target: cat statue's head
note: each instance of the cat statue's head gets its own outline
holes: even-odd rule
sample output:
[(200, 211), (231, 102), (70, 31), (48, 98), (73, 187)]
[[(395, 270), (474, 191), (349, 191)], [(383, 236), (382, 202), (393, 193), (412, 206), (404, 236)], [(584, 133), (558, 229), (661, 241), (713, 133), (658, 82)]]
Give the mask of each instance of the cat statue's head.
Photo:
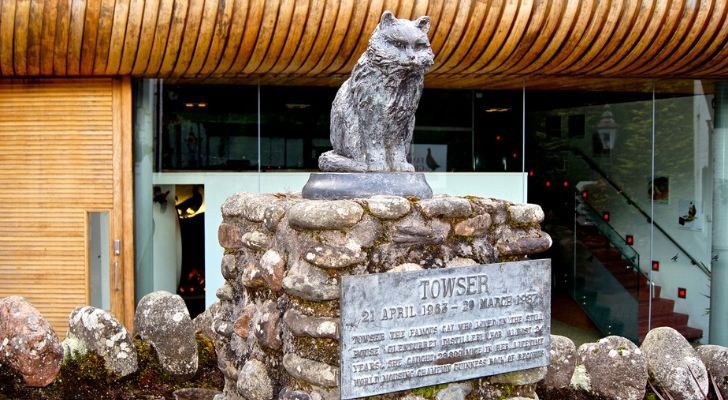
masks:
[(427, 34), (430, 27), (430, 19), (426, 16), (420, 17), (413, 21), (395, 18), (391, 11), (385, 11), (382, 16), (378, 25), (372, 35), (366, 52), (367, 56), (375, 65), (388, 66), (397, 66), (405, 70), (415, 70), (424, 73), (431, 67), (434, 61), (434, 57)]

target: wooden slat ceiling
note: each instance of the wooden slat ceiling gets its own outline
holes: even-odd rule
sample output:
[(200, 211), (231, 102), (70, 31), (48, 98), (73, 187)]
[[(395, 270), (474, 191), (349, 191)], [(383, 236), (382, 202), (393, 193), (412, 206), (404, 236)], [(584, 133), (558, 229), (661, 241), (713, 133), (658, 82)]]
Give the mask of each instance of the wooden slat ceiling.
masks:
[(524, 82), (545, 88), (604, 78), (677, 78), (728, 79), (728, 2), (724, 0), (459, 0), (19, 0), (0, 0), (0, 77), (119, 75), (163, 78), (183, 82), (336, 85), (347, 77), (384, 10), (392, 10), (401, 19), (427, 15), (433, 19), (430, 37), (437, 61), (426, 81), (427, 87), (490, 88), (520, 87)]

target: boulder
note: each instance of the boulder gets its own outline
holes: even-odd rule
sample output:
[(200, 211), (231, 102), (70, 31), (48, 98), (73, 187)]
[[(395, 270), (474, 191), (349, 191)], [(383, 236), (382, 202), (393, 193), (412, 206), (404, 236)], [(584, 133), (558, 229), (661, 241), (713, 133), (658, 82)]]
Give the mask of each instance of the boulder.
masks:
[(84, 355), (88, 350), (103, 358), (106, 368), (119, 377), (123, 377), (135, 372), (138, 368), (137, 361), (137, 352), (125, 327), (110, 314), (104, 310), (89, 306), (75, 308), (69, 316), (69, 329), (64, 342), (64, 347), (69, 350), (67, 355), (74, 358), (78, 355)]
[(135, 334), (153, 346), (158, 356), (160, 364), (164, 371), (175, 377), (184, 378), (191, 377), (197, 372), (198, 364), (198, 356), (195, 330), (183, 299), (179, 296), (165, 291), (158, 291), (145, 295), (139, 302), (135, 315)]
[(570, 383), (576, 364), (576, 347), (572, 340), (563, 336), (551, 335), (550, 348), (550, 363), (543, 381), (543, 385), (548, 389), (558, 389), (567, 387)]
[(541, 223), (544, 219), (545, 215), (541, 207), (535, 204), (518, 204), (508, 206), (508, 213), (511, 221), (516, 224), (521, 225), (532, 225)]
[(728, 398), (728, 348), (716, 345), (703, 345), (696, 348), (698, 355), (710, 374), (713, 378), (723, 398)]
[(682, 335), (673, 328), (661, 327), (652, 330), (647, 334), (641, 346), (643, 352), (647, 360), (647, 366), (654, 383), (661, 389), (677, 400), (703, 399), (703, 393), (708, 393), (709, 383), (706, 369), (698, 354)]
[(238, 393), (248, 400), (271, 400), (273, 397), (273, 386), (267, 370), (264, 364), (257, 360), (253, 359), (245, 362), (240, 371), (237, 383), (237, 389)]
[(6, 364), (22, 376), (26, 385), (44, 387), (51, 383), (58, 375), (63, 358), (63, 350), (60, 340), (47, 321), (34, 306), (22, 297), (13, 296), (0, 299), (0, 363)]
[(584, 367), (590, 386), (590, 391), (595, 394), (609, 399), (620, 400), (640, 400), (644, 399), (647, 380), (647, 367), (645, 357), (640, 349), (629, 340), (618, 336), (609, 336), (594, 343), (586, 343), (579, 347), (577, 354), (577, 365)]

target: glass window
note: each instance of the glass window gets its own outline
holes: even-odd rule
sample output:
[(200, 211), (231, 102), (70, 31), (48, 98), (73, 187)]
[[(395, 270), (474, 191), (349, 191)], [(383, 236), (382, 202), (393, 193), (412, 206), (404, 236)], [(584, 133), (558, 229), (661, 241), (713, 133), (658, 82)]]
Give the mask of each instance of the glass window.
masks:
[(157, 142), (160, 148), (161, 170), (257, 170), (257, 88), (249, 86), (203, 85), (164, 85), (162, 101), (163, 113), (163, 125)]

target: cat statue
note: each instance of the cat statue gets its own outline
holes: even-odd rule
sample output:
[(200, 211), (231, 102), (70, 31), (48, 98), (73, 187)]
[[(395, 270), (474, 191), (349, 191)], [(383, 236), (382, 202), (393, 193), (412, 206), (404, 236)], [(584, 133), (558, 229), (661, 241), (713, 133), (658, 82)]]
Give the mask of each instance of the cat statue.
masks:
[(385, 11), (371, 37), (367, 49), (357, 62), (350, 77), (341, 86), (332, 105), (330, 135), (333, 150), (323, 153), (319, 158), (319, 169), (328, 172), (356, 172), (379, 171), (413, 172), (415, 168), (407, 160), (415, 122), (415, 113), (422, 93), (424, 76), (434, 62), (434, 57), (427, 34), (430, 27), (430, 19), (426, 15), (415, 20), (398, 19), (389, 11)]

